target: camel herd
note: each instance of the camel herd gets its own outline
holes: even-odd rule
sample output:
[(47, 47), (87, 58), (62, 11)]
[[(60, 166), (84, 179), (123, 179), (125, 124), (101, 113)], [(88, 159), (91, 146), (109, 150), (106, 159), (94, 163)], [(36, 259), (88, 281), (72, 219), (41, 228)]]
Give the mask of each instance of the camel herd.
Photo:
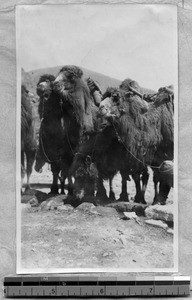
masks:
[[(144, 94), (141, 88), (137, 82), (129, 79), (124, 80), (118, 88), (110, 87), (103, 93), (100, 88), (98, 83), (89, 78), (85, 80), (81, 69), (76, 66), (67, 65), (62, 68), (56, 78), (52, 75), (46, 73), (40, 77), (36, 90), (39, 97), (38, 111), (40, 120), (40, 127), (38, 140), (34, 138), (33, 115), (26, 88), (22, 85), (21, 102), (21, 160), (22, 178), (26, 170), (27, 176), (27, 183), (26, 190), (30, 188), (29, 180), (33, 164), (37, 172), (41, 172), (44, 163), (50, 164), (53, 177), (50, 194), (65, 193), (66, 183), (67, 181), (68, 197), (69, 201), (74, 207), (83, 202), (106, 203), (110, 201), (116, 201), (115, 194), (113, 190), (113, 178), (120, 171), (122, 182), (120, 201), (129, 201), (129, 196), (127, 192), (127, 180), (134, 180), (136, 188), (135, 203), (145, 203), (145, 193), (149, 176), (148, 168), (153, 169), (153, 175), (155, 194), (153, 204), (165, 204), (170, 190), (173, 186), (174, 130), (174, 94), (172, 86), (160, 88), (158, 92), (150, 95)], [(108, 197), (103, 183), (105, 179), (109, 180), (110, 192)]]

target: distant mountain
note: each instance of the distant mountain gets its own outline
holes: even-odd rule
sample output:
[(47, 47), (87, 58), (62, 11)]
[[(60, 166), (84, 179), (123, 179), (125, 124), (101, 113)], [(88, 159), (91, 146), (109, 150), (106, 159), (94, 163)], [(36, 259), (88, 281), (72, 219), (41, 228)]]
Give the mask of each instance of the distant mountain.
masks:
[[(61, 66), (57, 66), (55, 67), (46, 68), (34, 70), (27, 72), (26, 73), (24, 69), (22, 69), (22, 81), (27, 87), (31, 92), (36, 93), (36, 86), (38, 82), (41, 75), (46, 74), (51, 74), (55, 76), (59, 73), (59, 70), (63, 67)], [(85, 79), (89, 77), (93, 78), (92, 79), (98, 83), (103, 93), (107, 88), (108, 87), (119, 87), (121, 81), (117, 79), (108, 76), (92, 71), (85, 68), (80, 68), (82, 69), (84, 74), (83, 76)], [(146, 93), (151, 94), (156, 92), (150, 89), (143, 88), (143, 92)]]
[[(46, 68), (34, 70), (27, 72), (25, 72), (22, 68), (22, 82), (26, 84), (27, 88), (34, 92), (36, 91), (36, 86), (38, 82), (41, 75), (46, 74), (51, 74), (55, 76), (59, 73), (59, 71), (62, 67), (63, 66), (58, 66), (56, 67)], [(80, 69), (82, 69), (84, 74), (83, 76), (85, 79), (89, 77), (90, 77), (99, 84), (100, 87), (103, 92), (110, 86), (114, 87), (118, 87), (121, 82), (121, 81), (102, 74), (83, 68)]]
[[(22, 68), (21, 73), (22, 83), (26, 86), (28, 90), (34, 94), (34, 99), (36, 100), (32, 102), (36, 132), (38, 133), (39, 129), (40, 123), (38, 112), (38, 100), (39, 98), (36, 93), (36, 86), (38, 82), (41, 75), (46, 74), (51, 74), (55, 76), (59, 73), (59, 70), (63, 67), (61, 66), (58, 66), (54, 67), (46, 68), (34, 70), (27, 72)], [(118, 87), (121, 83), (121, 81), (117, 79), (98, 73), (84, 68), (80, 68), (82, 69), (84, 74), (83, 76), (85, 79), (89, 77), (90, 77), (99, 84), (100, 87), (103, 93), (106, 91), (107, 87)], [(154, 91), (149, 89), (143, 88), (143, 93), (147, 93), (151, 94), (155, 93)]]

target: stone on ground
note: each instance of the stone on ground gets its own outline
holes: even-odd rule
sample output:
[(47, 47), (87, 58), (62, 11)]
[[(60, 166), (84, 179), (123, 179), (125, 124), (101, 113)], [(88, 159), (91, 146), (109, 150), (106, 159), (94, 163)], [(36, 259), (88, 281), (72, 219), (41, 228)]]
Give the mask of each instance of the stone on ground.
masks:
[(55, 201), (57, 203), (63, 203), (67, 196), (65, 195), (57, 195), (55, 196), (50, 196), (48, 200), (51, 201)]
[(36, 197), (35, 196), (28, 201), (28, 203), (32, 206), (30, 207), (35, 207), (39, 206), (39, 203)]
[(168, 225), (162, 221), (160, 220), (146, 220), (145, 223), (151, 225), (158, 227), (164, 228), (164, 229), (168, 228)]
[(117, 216), (118, 218), (118, 213), (115, 208), (103, 206), (95, 206), (94, 204), (86, 202), (81, 203), (76, 209), (93, 214), (93, 215), (108, 216)]
[(63, 212), (70, 212), (74, 210), (73, 206), (70, 205), (70, 204), (67, 204), (59, 206), (57, 208), (58, 211)]
[(92, 209), (95, 208), (95, 205), (91, 203), (85, 202), (83, 202), (83, 203), (76, 207), (76, 209), (85, 211), (86, 212), (91, 212)]
[(117, 216), (117, 217), (119, 216), (118, 213), (115, 208), (109, 207), (98, 206), (94, 208), (94, 210), (93, 208), (91, 212), (94, 214), (96, 214), (104, 216)]
[(58, 207), (63, 205), (63, 200), (64, 200), (66, 196), (64, 195), (56, 195), (58, 196), (51, 197), (47, 200), (42, 202), (40, 206), (41, 208), (41, 210), (53, 210), (58, 208)]
[(145, 216), (150, 219), (158, 220), (162, 220), (168, 222), (173, 222), (174, 208), (173, 204), (162, 205), (158, 205), (158, 204), (156, 205), (147, 207), (145, 210)]
[(26, 204), (27, 203), (36, 196), (32, 195), (29, 195), (23, 194), (25, 195), (21, 195), (21, 203), (25, 204), (24, 203)]
[(145, 214), (145, 210), (147, 207), (147, 205), (143, 204), (136, 203), (124, 202), (114, 202), (116, 203), (111, 203), (106, 206), (115, 208), (118, 212), (134, 212), (139, 216), (143, 215)]
[(129, 220), (132, 219), (136, 219), (137, 217), (136, 213), (134, 212), (123, 212), (123, 213), (125, 217), (125, 219)]
[(40, 203), (44, 201), (51, 196), (45, 193), (38, 190), (32, 189), (30, 189), (28, 190), (22, 195), (21, 196), (21, 203), (27, 203), (32, 199), (36, 198), (39, 204)]

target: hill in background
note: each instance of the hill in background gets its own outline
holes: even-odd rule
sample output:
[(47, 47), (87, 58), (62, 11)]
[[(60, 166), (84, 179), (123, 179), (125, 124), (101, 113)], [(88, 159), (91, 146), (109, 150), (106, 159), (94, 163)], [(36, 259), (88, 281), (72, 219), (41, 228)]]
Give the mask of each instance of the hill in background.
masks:
[[(46, 74), (51, 74), (55, 76), (59, 73), (59, 70), (63, 67), (61, 66), (55, 66), (57, 67), (46, 68), (34, 70), (27, 72), (22, 68), (22, 81), (30, 91), (36, 94), (36, 86), (38, 82), (41, 75)], [(82, 68), (84, 74), (83, 76), (86, 80), (89, 76), (90, 77), (99, 84), (100, 87), (103, 93), (107, 88), (108, 87), (119, 87), (121, 80), (116, 79), (96, 72), (81, 67), (81, 70)], [(143, 92), (146, 93), (153, 93), (155, 92), (149, 89), (143, 88)], [(132, 78), (136, 81), (138, 79)], [(129, 77), (128, 75), (127, 78)]]
[[(44, 74), (51, 74), (55, 76), (59, 73), (59, 71), (62, 67), (63, 66), (58, 66), (56, 67), (46, 68), (34, 70), (27, 72), (22, 68), (21, 73), (22, 83), (26, 86), (28, 90), (34, 94), (33, 100), (36, 100), (31, 102), (33, 111), (35, 134), (37, 140), (38, 142), (38, 136), (40, 125), (39, 113), (38, 112), (39, 98), (36, 93), (36, 86), (38, 82), (40, 77)], [(100, 87), (102, 92), (105, 92), (108, 87), (118, 87), (121, 83), (121, 81), (99, 73), (84, 68), (80, 68), (82, 69), (84, 74), (83, 76), (86, 80), (89, 76), (90, 77), (99, 84)], [(149, 94), (155, 93), (154, 91), (147, 89), (143, 88), (143, 93), (151, 93)]]
[[(59, 71), (62, 67), (63, 66), (58, 66), (56, 67), (34, 70), (27, 72), (25, 72), (23, 68), (22, 71), (22, 82), (26, 85), (28, 89), (34, 93), (36, 92), (36, 86), (38, 82), (41, 75), (46, 74), (51, 74), (55, 76), (59, 73)], [(108, 86), (117, 87), (118, 87), (121, 82), (121, 81), (104, 75), (84, 68), (80, 68), (82, 69), (84, 74), (83, 76), (86, 80), (89, 76), (90, 77), (99, 84), (100, 88), (104, 93)]]

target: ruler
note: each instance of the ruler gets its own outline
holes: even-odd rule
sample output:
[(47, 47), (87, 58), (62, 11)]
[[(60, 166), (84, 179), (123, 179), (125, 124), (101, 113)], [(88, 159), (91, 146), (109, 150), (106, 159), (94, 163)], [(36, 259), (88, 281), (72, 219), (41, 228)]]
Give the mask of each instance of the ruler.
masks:
[(20, 277), (14, 276), (16, 277), (4, 277), (4, 296), (8, 298), (21, 297), (37, 297), (41, 298), (48, 297), (118, 297), (145, 296), (186, 296), (190, 294), (190, 276), (166, 276), (144, 277), (124, 277), (118, 276), (114, 277), (70, 276), (65, 276), (59, 277), (55, 276), (49, 277), (38, 277), (32, 276)]

